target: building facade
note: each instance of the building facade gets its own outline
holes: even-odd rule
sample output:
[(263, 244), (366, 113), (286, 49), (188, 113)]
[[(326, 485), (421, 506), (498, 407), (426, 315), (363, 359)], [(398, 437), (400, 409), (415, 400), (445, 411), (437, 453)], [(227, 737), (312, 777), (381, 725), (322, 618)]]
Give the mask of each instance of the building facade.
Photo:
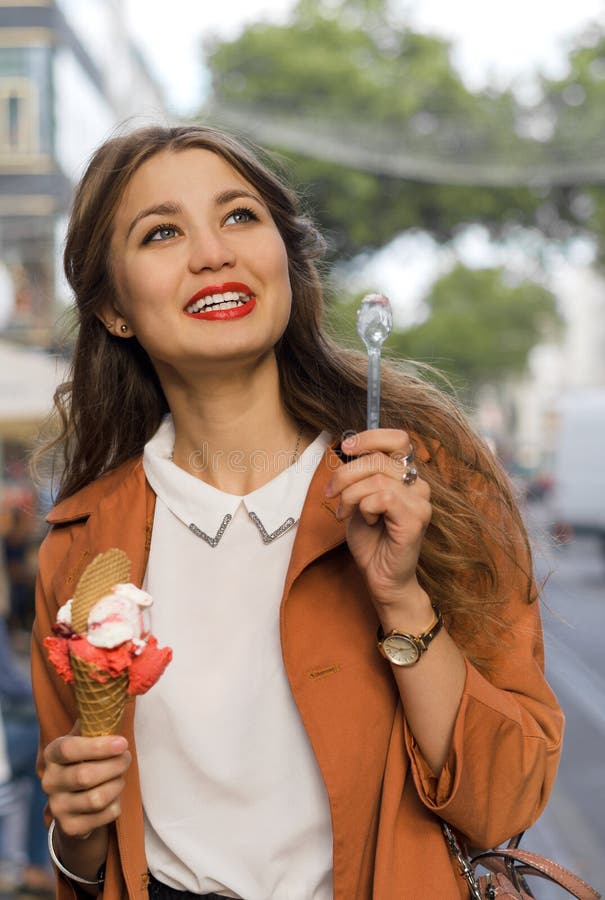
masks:
[(0, 333), (12, 340), (43, 347), (52, 345), (56, 321), (65, 305), (67, 293), (61, 274), (61, 253), (72, 188), (94, 148), (117, 127), (167, 119), (163, 97), (127, 30), (121, 0), (30, 0), (18, 2), (0, 1)]

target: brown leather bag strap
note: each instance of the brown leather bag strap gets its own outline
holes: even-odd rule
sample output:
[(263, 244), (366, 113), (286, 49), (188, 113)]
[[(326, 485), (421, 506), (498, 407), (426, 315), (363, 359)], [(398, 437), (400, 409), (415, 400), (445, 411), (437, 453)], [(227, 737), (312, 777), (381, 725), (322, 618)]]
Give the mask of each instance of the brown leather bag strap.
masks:
[[(470, 859), (473, 866), (480, 864), (489, 870), (502, 872), (502, 863), (510, 863), (505, 867), (509, 878), (513, 872), (523, 875), (529, 875), (540, 877), (554, 882), (578, 900), (599, 900), (601, 894), (568, 869), (551, 860), (532, 852), (518, 849), (506, 848), (508, 849), (492, 849), (478, 853)], [(490, 863), (494, 863), (493, 870)]]

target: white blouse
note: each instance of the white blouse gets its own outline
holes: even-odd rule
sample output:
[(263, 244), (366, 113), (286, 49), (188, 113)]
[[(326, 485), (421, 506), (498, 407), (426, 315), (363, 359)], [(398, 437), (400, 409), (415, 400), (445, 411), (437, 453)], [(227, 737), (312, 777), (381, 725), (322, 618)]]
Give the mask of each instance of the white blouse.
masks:
[[(170, 462), (175, 436), (169, 416), (145, 448), (142, 465), (157, 498), (149, 562), (144, 587), (153, 597), (152, 628), (160, 644), (173, 648), (173, 661), (151, 692), (136, 699), (135, 731), (145, 819), (145, 837), (148, 865), (155, 878), (177, 889), (257, 900), (332, 900), (332, 838), (329, 803), (323, 782), (289, 687), (282, 660), (279, 630), (279, 607), (297, 525), (309, 484), (330, 439), (324, 431), (301, 455), (298, 460), (259, 489), (243, 497), (223, 493)], [(260, 455), (253, 464), (263, 465)]]

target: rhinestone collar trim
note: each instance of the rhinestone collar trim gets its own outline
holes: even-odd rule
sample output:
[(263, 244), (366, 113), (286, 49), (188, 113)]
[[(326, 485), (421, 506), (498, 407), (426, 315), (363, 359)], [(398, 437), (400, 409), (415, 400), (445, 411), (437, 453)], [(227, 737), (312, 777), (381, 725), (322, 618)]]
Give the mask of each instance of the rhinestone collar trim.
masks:
[[(260, 519), (254, 512), (248, 512), (249, 517), (258, 530), (265, 545), (269, 544), (292, 528), (299, 521), (289, 516), (274, 532), (268, 533)], [(193, 534), (207, 543), (210, 547), (215, 548), (220, 541), (232, 519), (232, 515), (226, 514), (223, 519), (215, 536), (211, 537), (194, 523), (190, 523), (188, 527)]]

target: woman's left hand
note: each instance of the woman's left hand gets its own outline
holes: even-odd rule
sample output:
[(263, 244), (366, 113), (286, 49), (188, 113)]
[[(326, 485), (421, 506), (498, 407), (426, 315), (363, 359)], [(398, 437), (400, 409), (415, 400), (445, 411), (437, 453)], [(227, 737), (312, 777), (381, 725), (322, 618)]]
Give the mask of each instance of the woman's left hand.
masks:
[(411, 483), (404, 483), (403, 478), (407, 470), (401, 460), (413, 449), (406, 431), (391, 429), (374, 429), (356, 434), (342, 444), (343, 453), (357, 457), (339, 468), (334, 474), (326, 490), (326, 497), (338, 498), (337, 517), (347, 520), (347, 542), (353, 556), (366, 579), (373, 601), (378, 609), (404, 605), (418, 594), (419, 586), (415, 575), (423, 537), (431, 517), (430, 486), (419, 477)]

